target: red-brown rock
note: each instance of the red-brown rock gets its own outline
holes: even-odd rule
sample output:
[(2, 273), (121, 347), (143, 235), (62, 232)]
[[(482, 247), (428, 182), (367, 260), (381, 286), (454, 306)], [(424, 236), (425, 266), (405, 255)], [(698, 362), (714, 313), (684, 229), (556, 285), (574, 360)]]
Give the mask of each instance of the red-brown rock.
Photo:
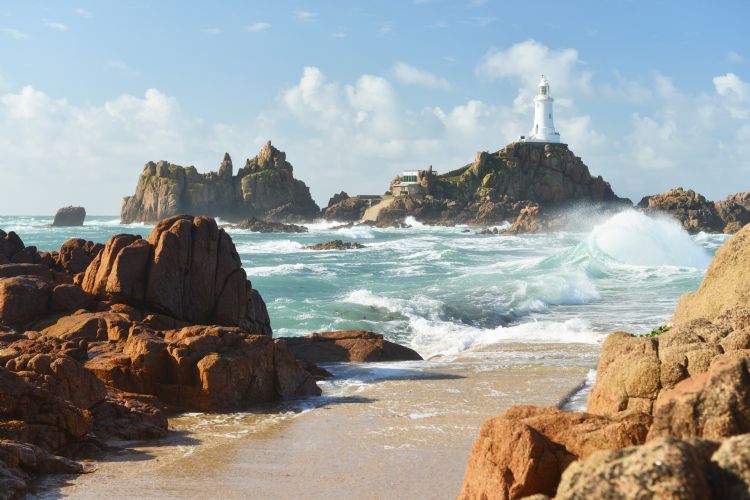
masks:
[(12, 326), (22, 326), (43, 315), (48, 310), (52, 288), (49, 282), (34, 276), (20, 276), (0, 279), (0, 323)]
[(81, 309), (85, 309), (91, 306), (93, 302), (93, 297), (84, 291), (78, 286), (71, 284), (59, 284), (52, 291), (50, 307), (52, 311), (65, 312), (72, 312)]
[(371, 362), (421, 360), (421, 356), (410, 348), (385, 340), (382, 334), (364, 331), (335, 331), (333, 332), (313, 333), (304, 337), (288, 337), (284, 338), (289, 349), (294, 355), (298, 359), (315, 363), (342, 362)]
[(485, 422), (471, 452), (460, 499), (503, 499), (518, 498), (533, 494), (553, 495), (561, 474), (570, 463), (577, 459), (585, 457), (601, 449), (615, 449), (644, 443), (651, 420), (647, 414), (633, 412), (621, 414), (611, 418), (584, 413), (569, 413), (556, 408), (541, 408), (529, 406), (513, 406), (501, 415)]
[(240, 327), (249, 332), (270, 335), (271, 331), (266, 307), (259, 295), (252, 290), (231, 238), (211, 219), (206, 217), (176, 216), (159, 222), (146, 241), (131, 235), (119, 235), (112, 238), (87, 269), (82, 284), (83, 289), (99, 299), (128, 303), (194, 324), (215, 324)]
[(131, 318), (125, 314), (110, 312), (82, 312), (60, 318), (53, 324), (43, 329), (42, 333), (47, 336), (54, 337), (65, 340), (84, 339), (89, 341), (98, 340), (104, 341), (109, 340), (119, 340), (126, 339), (132, 324)]
[(29, 442), (52, 452), (60, 452), (66, 447), (75, 443), (88, 433), (92, 427), (92, 420), (89, 413), (45, 390), (28, 383), (19, 375), (5, 368), (0, 367), (0, 438)]
[(654, 407), (654, 423), (649, 435), (649, 439), (660, 437), (671, 436), (683, 439), (698, 437), (709, 439), (716, 439), (750, 432), (750, 359), (745, 357), (738, 359), (724, 358), (715, 360), (708, 371), (692, 377), (679, 383), (659, 396)]

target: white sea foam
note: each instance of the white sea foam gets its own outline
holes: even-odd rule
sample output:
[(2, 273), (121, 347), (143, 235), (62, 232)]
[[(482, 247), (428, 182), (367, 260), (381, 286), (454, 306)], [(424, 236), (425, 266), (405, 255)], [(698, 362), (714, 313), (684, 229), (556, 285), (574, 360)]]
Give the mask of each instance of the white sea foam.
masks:
[(267, 241), (237, 243), (236, 247), (239, 254), (280, 254), (296, 253), (302, 251), (303, 244), (299, 242), (291, 240), (265, 240)]
[(706, 268), (711, 258), (706, 250), (696, 243), (684, 229), (674, 219), (663, 217), (652, 217), (634, 210), (626, 210), (613, 216), (593, 229), (589, 237), (589, 242), (594, 248), (623, 263), (649, 267), (667, 266)]
[(311, 264), (296, 263), (292, 264), (283, 264), (275, 266), (264, 266), (250, 267), (244, 268), (249, 276), (261, 276), (286, 275), (304, 272), (319, 274), (327, 273), (327, 269), (325, 266), (317, 264)]

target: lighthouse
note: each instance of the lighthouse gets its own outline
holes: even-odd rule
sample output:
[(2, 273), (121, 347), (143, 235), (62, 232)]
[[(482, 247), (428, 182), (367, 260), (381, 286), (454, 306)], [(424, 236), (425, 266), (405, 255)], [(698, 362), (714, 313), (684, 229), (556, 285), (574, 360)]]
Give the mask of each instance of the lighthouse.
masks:
[(548, 81), (543, 74), (538, 85), (538, 92), (534, 99), (534, 123), (532, 129), (527, 136), (522, 136), (520, 140), (524, 142), (561, 143), (560, 134), (555, 130), (553, 118), (553, 104), (554, 100), (550, 95), (550, 89)]

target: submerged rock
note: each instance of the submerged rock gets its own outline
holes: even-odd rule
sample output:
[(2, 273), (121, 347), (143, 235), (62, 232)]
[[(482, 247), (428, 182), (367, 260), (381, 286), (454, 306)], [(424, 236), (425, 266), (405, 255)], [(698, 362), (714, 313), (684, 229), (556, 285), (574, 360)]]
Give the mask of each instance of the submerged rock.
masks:
[(57, 227), (74, 226), (83, 226), (86, 214), (85, 208), (78, 206), (69, 206), (59, 209), (55, 215), (52, 225)]
[(358, 249), (365, 248), (365, 245), (355, 242), (345, 242), (342, 240), (332, 240), (332, 241), (305, 246), (304, 245), (303, 249), (308, 250), (341, 250)]
[(293, 166), (287, 161), (285, 153), (273, 147), (269, 141), (254, 158), (248, 159), (244, 167), (240, 168), (234, 176), (231, 158), (226, 153), (218, 172), (199, 174), (195, 167), (184, 167), (163, 161), (146, 163), (139, 178), (134, 196), (124, 197), (121, 212), (122, 223), (143, 222), (153, 222), (182, 213), (197, 213), (220, 217), (226, 220), (240, 220), (253, 217), (271, 220), (310, 220), (319, 215), (320, 210), (313, 200), (305, 183), (293, 177)]
[(331, 332), (313, 333), (303, 337), (285, 337), (284, 339), (289, 349), (296, 358), (306, 362), (319, 363), (342, 362), (372, 362), (395, 361), (422, 360), (421, 356), (415, 351), (407, 347), (385, 340), (382, 334), (364, 331), (335, 331)]
[(308, 228), (304, 226), (292, 224), (287, 224), (279, 222), (271, 222), (254, 219), (245, 219), (233, 226), (235, 228), (248, 230), (261, 233), (308, 233)]

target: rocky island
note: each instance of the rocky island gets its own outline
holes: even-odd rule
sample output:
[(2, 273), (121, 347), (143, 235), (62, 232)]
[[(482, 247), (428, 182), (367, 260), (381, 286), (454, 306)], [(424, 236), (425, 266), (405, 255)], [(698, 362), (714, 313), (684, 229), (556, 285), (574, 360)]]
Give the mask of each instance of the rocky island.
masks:
[(513, 143), (494, 153), (479, 152), (473, 162), (455, 170), (439, 175), (430, 169), (419, 171), (413, 188), (400, 194), (396, 188), (403, 185), (403, 176), (396, 177), (391, 183), (389, 190), (380, 202), (372, 206), (368, 198), (350, 197), (343, 192), (331, 199), (324, 213), (327, 218), (337, 220), (363, 219), (377, 226), (389, 227), (402, 223), (405, 217), (412, 216), (422, 223), (444, 225), (464, 224), (477, 225), (493, 225), (533, 213), (538, 217), (563, 209), (577, 203), (618, 206), (631, 205), (629, 200), (618, 197), (604, 178), (591, 175), (587, 166), (564, 144), (524, 142)]
[(286, 154), (276, 148), (268, 141), (255, 158), (249, 159), (234, 175), (232, 160), (226, 153), (218, 171), (200, 174), (194, 166), (185, 167), (164, 161), (149, 162), (145, 165), (137, 183), (135, 194), (124, 198), (121, 211), (121, 223), (144, 222), (154, 222), (180, 213), (196, 213), (233, 221), (255, 218), (272, 221), (296, 221), (311, 220), (319, 216), (320, 210), (312, 198), (306, 184), (294, 177), (292, 165), (286, 159)]

